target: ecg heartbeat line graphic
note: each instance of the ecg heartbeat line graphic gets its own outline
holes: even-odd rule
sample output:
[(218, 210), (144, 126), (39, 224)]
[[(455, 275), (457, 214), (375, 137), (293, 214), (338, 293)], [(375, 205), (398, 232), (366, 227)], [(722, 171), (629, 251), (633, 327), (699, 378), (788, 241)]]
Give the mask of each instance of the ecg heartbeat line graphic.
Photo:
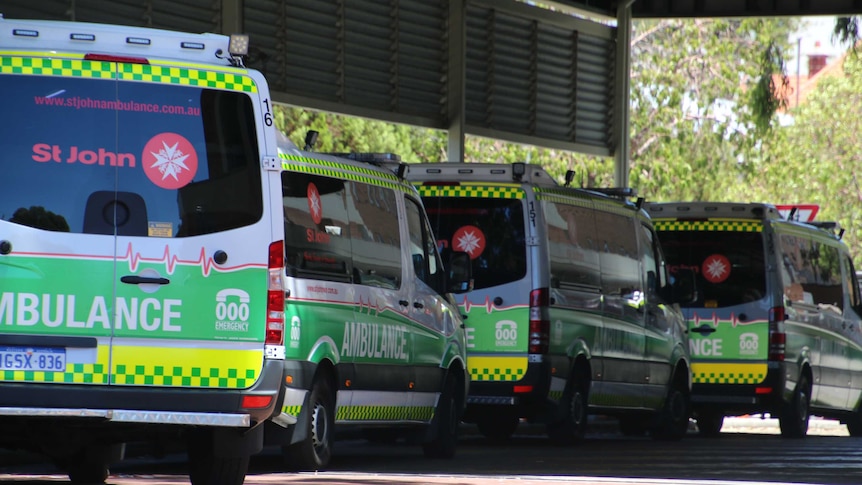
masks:
[(490, 314), (494, 309), (499, 310), (506, 310), (514, 308), (519, 308), (523, 307), (525, 308), (529, 305), (514, 305), (505, 307), (497, 306), (491, 301), (490, 296), (486, 296), (484, 303), (475, 303), (469, 300), (466, 294), (463, 298), (463, 302), (458, 305), (461, 307), (463, 307), (465, 312), (469, 313), (473, 307), (484, 307), (487, 313)]

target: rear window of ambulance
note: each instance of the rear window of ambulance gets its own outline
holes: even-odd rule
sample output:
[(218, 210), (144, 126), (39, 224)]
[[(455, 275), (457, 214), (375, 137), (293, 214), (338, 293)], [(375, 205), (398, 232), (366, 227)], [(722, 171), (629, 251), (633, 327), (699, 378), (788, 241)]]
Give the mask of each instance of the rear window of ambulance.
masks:
[(0, 142), (4, 175), (0, 180), (0, 219), (45, 230), (79, 233), (161, 237), (181, 237), (213, 233), (252, 224), (260, 219), (263, 211), (260, 166), (251, 98), (243, 93), (178, 85), (33, 75), (0, 75), (0, 98), (4, 116), (0, 117)]
[(474, 289), (481, 289), (521, 280), (526, 274), (527, 267), (523, 202), (518, 199), (436, 197), (423, 197), (423, 202), (439, 248), (467, 252), (472, 260), (472, 273), (474, 280)]
[(697, 278), (698, 301), (692, 307), (726, 307), (760, 300), (766, 296), (766, 280), (764, 258), (764, 248), (762, 234), (757, 232), (688, 231), (659, 231), (659, 238), (665, 254), (668, 267), (671, 275), (679, 268), (687, 268), (693, 270)]

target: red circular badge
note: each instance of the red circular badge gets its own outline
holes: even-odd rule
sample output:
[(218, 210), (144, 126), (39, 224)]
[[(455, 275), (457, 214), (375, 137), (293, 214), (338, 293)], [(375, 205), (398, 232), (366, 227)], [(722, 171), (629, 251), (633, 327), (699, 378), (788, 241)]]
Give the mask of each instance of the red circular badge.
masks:
[(452, 247), (456, 250), (468, 253), (471, 259), (478, 257), (485, 250), (486, 240), (484, 234), (479, 228), (471, 225), (466, 225), (456, 230), (453, 235), (452, 240)]
[(144, 148), (142, 157), (144, 170), (148, 178), (156, 185), (165, 189), (177, 189), (183, 187), (192, 181), (198, 168), (198, 160), (196, 152), (192, 144), (184, 137), (178, 134), (166, 132), (155, 135), (149, 140)]
[(729, 277), (731, 270), (731, 264), (727, 257), (719, 254), (714, 254), (707, 257), (704, 261), (701, 268), (703, 276), (708, 282), (715, 283), (720, 283), (724, 281)]
[(315, 184), (310, 182), (307, 187), (307, 196), (309, 211), (314, 224), (320, 224), (322, 219), (322, 205), (318, 189)]

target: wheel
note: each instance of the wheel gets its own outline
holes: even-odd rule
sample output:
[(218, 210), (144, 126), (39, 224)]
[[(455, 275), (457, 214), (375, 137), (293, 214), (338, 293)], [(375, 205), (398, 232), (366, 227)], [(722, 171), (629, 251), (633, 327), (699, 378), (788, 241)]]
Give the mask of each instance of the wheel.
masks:
[(120, 459), (121, 452), (119, 450), (123, 445), (114, 445), (92, 445), (81, 448), (71, 454), (55, 457), (54, 461), (58, 468), (67, 473), (71, 482), (77, 484), (103, 484), (109, 475), (109, 464), (113, 461)]
[(623, 416), (619, 418), (619, 428), (621, 433), (625, 436), (644, 436), (649, 430), (649, 422), (647, 418), (643, 416), (638, 415), (636, 416)]
[(790, 401), (784, 404), (784, 408), (779, 416), (779, 423), (782, 436), (788, 438), (802, 438), (806, 436), (808, 427), (809, 419), (810, 391), (810, 383), (808, 378), (805, 374), (801, 374)]
[(699, 412), (697, 415), (696, 421), (698, 429), (700, 435), (706, 437), (716, 437), (720, 435), (723, 424), (724, 417), (722, 414), (714, 412)]
[(486, 438), (493, 441), (506, 441), (514, 434), (519, 424), (520, 419), (513, 411), (507, 409), (503, 410), (489, 410), (481, 413), (475, 420), (479, 431)]
[(848, 432), (851, 437), (858, 437), (862, 436), (862, 413), (860, 413), (860, 409), (857, 409), (850, 418), (848, 418), (845, 422)]
[(658, 421), (656, 426), (652, 431), (652, 438), (659, 440), (674, 441), (682, 439), (687, 433), (691, 412), (690, 393), (686, 385), (676, 380), (668, 391), (668, 395), (658, 417)]
[(106, 460), (91, 456), (83, 452), (70, 457), (63, 459), (57, 461), (58, 467), (65, 471), (68, 475), (70, 480), (73, 484), (100, 484), (104, 483), (109, 474), (108, 464)]
[(332, 456), (335, 409), (334, 405), (335, 399), (329, 383), (324, 377), (315, 380), (309, 399), (308, 408), (311, 414), (305, 422), (307, 427), (305, 435), (306, 439), (301, 442), (292, 444), (283, 448), (283, 456), (285, 464), (290, 470), (303, 471), (314, 471), (324, 469), (329, 463)]
[(423, 451), (425, 456), (431, 458), (452, 458), (455, 454), (457, 438), (460, 422), (460, 408), (457, 387), (457, 380), (450, 374), (446, 378), (431, 425), (434, 429), (434, 438), (430, 441), (423, 444)]
[[(586, 429), (588, 413), (587, 390), (584, 382), (573, 377), (559, 402), (557, 414), (553, 420), (547, 424), (546, 431), (552, 442), (559, 445), (571, 445), (582, 441), (586, 433)], [(579, 375), (576, 372), (573, 376)]]
[(189, 477), (192, 485), (243, 485), (249, 466), (250, 456), (246, 454), (237, 456), (225, 456), (217, 455), (213, 446), (213, 440), (211, 431), (191, 434), (188, 445), (188, 455)]

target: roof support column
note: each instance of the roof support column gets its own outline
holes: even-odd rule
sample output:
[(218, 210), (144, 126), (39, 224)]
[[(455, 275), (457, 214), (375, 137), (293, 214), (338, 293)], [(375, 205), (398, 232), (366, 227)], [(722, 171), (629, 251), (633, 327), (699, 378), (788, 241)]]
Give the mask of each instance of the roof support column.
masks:
[(449, 0), (448, 41), (448, 66), (446, 106), (448, 140), (447, 151), (447, 161), (459, 162), (464, 161), (466, 120), (464, 107), (466, 101), (465, 97), (466, 83), (465, 76), (466, 66), (466, 0)]
[(221, 0), (221, 10), (222, 14), (221, 23), (221, 33), (225, 35), (237, 34), (244, 33), (243, 8), (244, 0)]
[(627, 187), (629, 182), (630, 136), (630, 67), (632, 24), (631, 4), (634, 0), (628, 0), (619, 4), (617, 11), (617, 28), (614, 83), (614, 112), (615, 164), (615, 185), (619, 187)]

